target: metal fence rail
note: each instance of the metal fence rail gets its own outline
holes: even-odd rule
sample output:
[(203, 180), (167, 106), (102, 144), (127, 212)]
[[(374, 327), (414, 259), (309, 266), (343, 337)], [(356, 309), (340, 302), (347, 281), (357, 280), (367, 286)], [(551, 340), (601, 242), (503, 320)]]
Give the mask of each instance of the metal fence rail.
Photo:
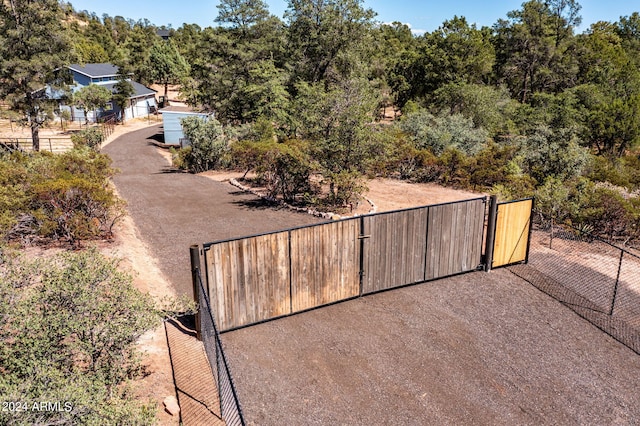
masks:
[(589, 321), (636, 352), (640, 354), (640, 257), (623, 248), (611, 244), (585, 231), (568, 227), (555, 226), (543, 229), (537, 227), (533, 233), (531, 243), (531, 254), (528, 265), (520, 265), (509, 268), (516, 274), (561, 302)]
[(204, 288), (201, 275), (200, 270), (196, 270), (199, 288), (198, 294), (199, 296), (199, 312), (201, 328), (201, 335), (206, 353), (215, 378), (217, 383), (220, 405), (220, 412), (222, 418), (228, 426), (244, 426), (245, 423), (233, 380), (229, 367), (221, 342), (220, 337), (212, 312), (207, 294)]

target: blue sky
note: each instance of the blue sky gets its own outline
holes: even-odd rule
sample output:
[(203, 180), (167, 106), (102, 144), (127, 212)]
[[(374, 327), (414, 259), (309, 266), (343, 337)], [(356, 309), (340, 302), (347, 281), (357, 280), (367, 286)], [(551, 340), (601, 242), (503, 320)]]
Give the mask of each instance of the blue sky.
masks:
[[(451, 18), (455, 15), (467, 17), (468, 22), (490, 26), (501, 18), (505, 18), (508, 11), (519, 9), (524, 0), (486, 0), (481, 2), (477, 0), (365, 0), (365, 5), (378, 13), (377, 20), (381, 22), (399, 21), (410, 25), (415, 32), (434, 31), (443, 21)], [(214, 20), (217, 15), (217, 0), (113, 0), (98, 2), (94, 0), (70, 0), (76, 10), (86, 10), (96, 13), (100, 16), (105, 13), (114, 16), (118, 15), (136, 20), (146, 18), (158, 26), (171, 24), (174, 28), (178, 28), (184, 23), (195, 23), (203, 27), (215, 25)], [(628, 0), (580, 0), (583, 23), (578, 32), (588, 29), (589, 25), (600, 20), (616, 21), (622, 16), (629, 16), (635, 11), (640, 11), (640, 2)], [(273, 14), (282, 17), (287, 5), (287, 0), (266, 0)]]

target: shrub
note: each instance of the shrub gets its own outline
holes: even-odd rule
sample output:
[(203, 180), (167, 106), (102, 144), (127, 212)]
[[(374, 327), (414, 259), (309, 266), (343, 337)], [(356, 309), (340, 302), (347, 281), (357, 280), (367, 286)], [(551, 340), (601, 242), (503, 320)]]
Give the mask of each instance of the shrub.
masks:
[(225, 135), (222, 126), (214, 119), (205, 120), (199, 117), (188, 117), (180, 120), (181, 122), (185, 136), (190, 142), (190, 146), (180, 150), (174, 164), (178, 167), (197, 173), (218, 168), (223, 164), (224, 155), (228, 152), (228, 139)]
[(488, 134), (483, 128), (474, 128), (473, 122), (470, 118), (466, 118), (460, 114), (444, 115), (435, 116), (423, 110), (404, 117), (400, 124), (400, 128), (411, 138), (418, 149), (429, 149), (436, 155), (441, 155), (447, 148), (456, 149), (467, 155), (472, 155), (478, 152), (488, 140)]
[(104, 140), (104, 134), (99, 127), (92, 127), (80, 131), (72, 135), (71, 138), (74, 148), (79, 149), (84, 147), (88, 147), (96, 151), (100, 151), (101, 145)]
[(269, 192), (269, 196), (274, 198), (281, 196), (283, 200), (290, 202), (295, 200), (300, 195), (311, 193), (310, 176), (312, 168), (307, 146), (303, 141), (292, 140), (284, 143), (270, 141), (254, 142), (246, 141), (234, 143), (230, 149), (236, 165), (245, 169), (246, 171), (255, 170), (258, 175), (258, 179), (262, 181)]
[(131, 378), (138, 377), (141, 370), (135, 343), (141, 335), (159, 321), (159, 316), (149, 298), (133, 288), (131, 277), (117, 269), (117, 261), (105, 258), (93, 250), (62, 254), (52, 259), (33, 262), (10, 258), (0, 251), (0, 366), (0, 392), (7, 401), (61, 401), (63, 410), (46, 411), (0, 412), (0, 424), (154, 424), (154, 409), (134, 400), (129, 391), (128, 383)]
[(0, 235), (7, 239), (28, 242), (36, 240), (45, 241), (59, 240), (76, 246), (81, 240), (108, 237), (116, 220), (120, 217), (122, 205), (111, 188), (108, 179), (114, 173), (108, 157), (85, 147), (59, 156), (43, 153), (35, 153), (28, 155), (16, 153), (0, 157), (0, 205), (2, 209), (0, 216)]
[(617, 190), (595, 186), (592, 191), (581, 192), (580, 203), (579, 209), (574, 219), (579, 224), (592, 226), (598, 234), (603, 236), (611, 240), (616, 237), (622, 237), (629, 238), (638, 236), (638, 217), (636, 209), (639, 204), (637, 200), (632, 201), (625, 199)]

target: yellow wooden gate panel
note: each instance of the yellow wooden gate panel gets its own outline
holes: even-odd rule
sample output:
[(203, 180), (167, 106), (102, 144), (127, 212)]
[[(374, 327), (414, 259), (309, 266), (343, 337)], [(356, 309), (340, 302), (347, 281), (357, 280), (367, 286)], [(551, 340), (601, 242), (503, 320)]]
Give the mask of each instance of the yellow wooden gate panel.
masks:
[(529, 230), (533, 203), (532, 199), (508, 203), (499, 204), (496, 225), (496, 233), (494, 247), (492, 268), (494, 268), (524, 261), (527, 259), (528, 242), (530, 234)]

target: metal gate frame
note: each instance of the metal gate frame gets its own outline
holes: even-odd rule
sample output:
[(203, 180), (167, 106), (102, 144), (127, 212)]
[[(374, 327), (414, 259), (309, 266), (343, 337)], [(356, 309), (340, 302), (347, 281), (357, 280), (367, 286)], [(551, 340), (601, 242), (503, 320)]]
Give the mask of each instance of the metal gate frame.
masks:
[[(529, 257), (530, 245), (533, 226), (533, 214), (536, 200), (532, 197), (505, 202), (497, 202), (497, 196), (491, 196), (488, 218), (486, 243), (485, 248), (485, 271), (489, 272), (492, 269), (496, 269), (518, 264), (528, 263)], [(528, 228), (525, 255), (524, 259), (520, 259), (504, 264), (494, 266), (494, 253), (497, 240), (496, 236), (497, 232), (498, 217), (499, 211), (499, 206), (507, 205), (517, 203), (525, 202), (526, 201), (531, 201), (531, 207), (527, 223)], [(519, 241), (514, 247), (514, 249), (519, 245)]]
[[(192, 256), (192, 270), (204, 271), (205, 288), (212, 307), (221, 315), (216, 308), (219, 294), (209, 294), (216, 292), (211, 288), (210, 277), (210, 258), (212, 247), (222, 244), (244, 241), (250, 239), (288, 233), (288, 242), (287, 259), (281, 266), (287, 266), (288, 283), (281, 284), (288, 287), (287, 291), (291, 299), (288, 304), (290, 308), (287, 312), (268, 313), (249, 320), (225, 326), (225, 321), (218, 321), (221, 333), (276, 319), (374, 293), (421, 283), (483, 269), (490, 272), (493, 262), (493, 252), (495, 247), (498, 206), (532, 199), (532, 206), (529, 225), (533, 215), (533, 198), (498, 204), (496, 196), (490, 198), (480, 197), (471, 199), (379, 213), (329, 222), (298, 227), (197, 245), (198, 256)], [(368, 244), (370, 230), (365, 228), (366, 218), (371, 217), (396, 214), (413, 210), (426, 209), (427, 224), (424, 255), (429, 255), (428, 243), (430, 234), (429, 223), (432, 209), (444, 206), (482, 201), (482, 221), (487, 218), (486, 206), (488, 201), (488, 219), (485, 225), (481, 223), (479, 238), (474, 238), (472, 244), (479, 243), (477, 264), (468, 264), (468, 259), (460, 268), (432, 276), (427, 274), (428, 259), (425, 259), (424, 272), (419, 278), (377, 289), (369, 289), (364, 286), (365, 260), (365, 248)], [(323, 300), (313, 306), (304, 306), (294, 309), (293, 299), (294, 293), (294, 276), (292, 276), (292, 232), (305, 229), (345, 223), (353, 221), (357, 229), (353, 236), (355, 240), (347, 245), (354, 247), (354, 266), (359, 269), (359, 287), (354, 294), (347, 295), (329, 300)], [(517, 260), (514, 264), (528, 262), (529, 246), (532, 228), (529, 226), (525, 260)], [(473, 218), (464, 221), (467, 227), (471, 221), (478, 221), (473, 213)], [(242, 286), (242, 291), (255, 286), (248, 283)], [(451, 224), (452, 231), (460, 227), (455, 224)], [(199, 287), (194, 284), (194, 298)], [(486, 229), (486, 236), (483, 241), (482, 235)], [(246, 263), (251, 259), (244, 259)]]

